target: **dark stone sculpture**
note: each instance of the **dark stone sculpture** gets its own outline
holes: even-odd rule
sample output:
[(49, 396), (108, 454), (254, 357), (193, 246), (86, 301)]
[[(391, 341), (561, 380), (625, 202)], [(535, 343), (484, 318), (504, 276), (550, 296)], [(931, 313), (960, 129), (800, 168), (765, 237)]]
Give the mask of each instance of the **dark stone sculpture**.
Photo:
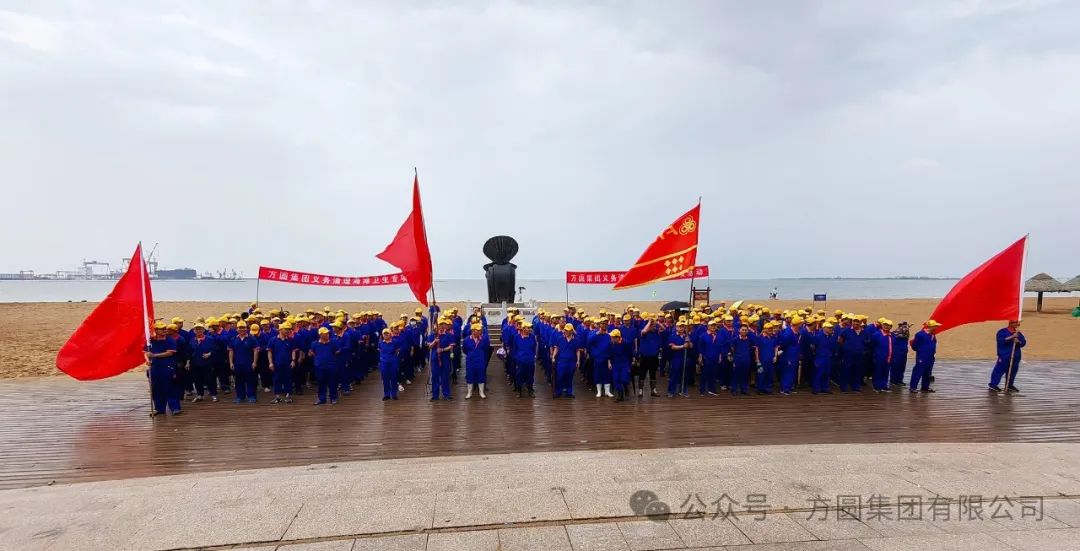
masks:
[(518, 243), (510, 236), (495, 236), (486, 241), (483, 247), (483, 252), (492, 262), (484, 265), (487, 280), (488, 298), (489, 303), (513, 302), (514, 298), (516, 281), (515, 271), (517, 266), (509, 261), (518, 253)]

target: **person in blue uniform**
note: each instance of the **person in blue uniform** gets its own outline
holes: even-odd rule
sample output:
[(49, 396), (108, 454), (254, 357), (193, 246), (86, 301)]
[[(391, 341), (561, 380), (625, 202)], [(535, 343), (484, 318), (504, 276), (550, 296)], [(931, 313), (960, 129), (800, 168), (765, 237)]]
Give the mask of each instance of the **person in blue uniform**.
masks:
[(296, 342), (292, 335), (292, 325), (287, 322), (279, 325), (279, 334), (268, 342), (268, 352), (269, 367), (273, 375), (273, 388), (275, 395), (273, 403), (292, 403), (293, 372), (299, 355)]
[(904, 379), (909, 349), (910, 329), (909, 324), (905, 321), (901, 321), (891, 333), (893, 340), (893, 360), (890, 370), (890, 383), (898, 389), (902, 389), (904, 385)]
[(863, 378), (863, 365), (865, 361), (866, 343), (862, 321), (854, 318), (851, 328), (846, 329), (838, 338), (839, 345), (843, 358), (838, 379), (841, 392), (846, 392), (850, 390), (854, 392), (860, 392)]
[(462, 342), (464, 335), (464, 320), (459, 314), (456, 308), (449, 309), (449, 316), (451, 323), (451, 330), (454, 346), (451, 350), (451, 379), (454, 384), (458, 383), (459, 374), (462, 364)]
[(155, 324), (154, 332), (146, 353), (147, 362), (149, 366), (147, 375), (150, 379), (151, 393), (155, 414), (165, 415), (167, 407), (175, 416), (181, 413), (180, 402), (176, 384), (175, 357), (177, 350), (176, 340), (166, 336), (166, 325), (160, 322)]
[(552, 319), (550, 315), (545, 313), (536, 315), (537, 321), (532, 322), (533, 330), (538, 342), (538, 347), (537, 358), (546, 379), (550, 384), (553, 380), (553, 366), (550, 356), (550, 349), (552, 337)]
[(552, 393), (556, 399), (564, 395), (570, 398), (574, 398), (573, 387), (573, 379), (575, 371), (580, 367), (581, 353), (579, 341), (576, 335), (576, 330), (572, 324), (567, 323), (562, 326), (562, 333), (557, 337), (552, 348), (553, 363), (555, 364), (555, 385)]
[(733, 370), (730, 388), (732, 395), (749, 395), (749, 379), (755, 356), (756, 339), (751, 333), (749, 326), (744, 324), (738, 330), (738, 335), (729, 345)]
[(529, 397), (535, 397), (534, 383), (535, 375), (536, 355), (538, 351), (538, 339), (533, 333), (533, 325), (529, 322), (521, 322), (519, 327), (513, 334), (513, 344), (512, 349), (513, 363), (515, 367), (514, 388), (519, 398), (523, 396), (523, 392), (527, 391)]
[(632, 345), (624, 340), (620, 328), (616, 328), (610, 332), (610, 355), (606, 367), (610, 371), (612, 383), (615, 389), (616, 402), (625, 401), (629, 388), (631, 373), (631, 363), (633, 356)]
[[(622, 335), (622, 340), (628, 344), (635, 355), (637, 354), (637, 339), (640, 332), (637, 323), (640, 322), (640, 318), (635, 318), (640, 313), (636, 308), (630, 307), (622, 316), (620, 324), (618, 325), (619, 331)], [(630, 372), (635, 390), (639, 387), (640, 372), (638, 365), (631, 365)]]
[[(699, 394), (703, 396), (708, 395), (717, 396), (717, 381), (721, 362), (726, 361), (723, 357), (729, 349), (729, 345), (722, 334), (718, 331), (719, 323), (715, 318), (708, 322), (706, 331), (699, 336), (695, 347), (699, 354), (698, 365), (701, 369), (699, 385)], [(726, 384), (730, 384), (730, 376)]]
[[(174, 341), (177, 348), (177, 353), (173, 356), (174, 361), (176, 392), (179, 399), (184, 400), (193, 394), (194, 384), (190, 369), (190, 353), (188, 344), (188, 340), (181, 331), (179, 326), (175, 322), (167, 324), (166, 329), (166, 336)], [(180, 318), (172, 318), (176, 320), (184, 321)]]
[(812, 315), (807, 308), (807, 316), (803, 325), (800, 329), (802, 337), (801, 341), (799, 369), (796, 378), (796, 385), (799, 386), (805, 385), (809, 386), (813, 379), (815, 361), (813, 349), (814, 337), (820, 328), (818, 318)]
[(407, 384), (411, 384), (415, 376), (415, 364), (416, 364), (414, 347), (413, 343), (418, 341), (421, 337), (418, 333), (418, 327), (411, 325), (407, 314), (402, 314), (397, 322), (391, 325), (391, 329), (395, 336), (401, 340), (402, 348), (399, 352), (399, 383)]
[[(257, 338), (249, 334), (249, 327), (246, 322), (239, 322), (236, 328), (237, 334), (232, 340), (229, 346), (229, 364), (235, 380), (236, 392), (235, 403), (240, 403), (245, 400), (250, 403), (255, 403), (257, 399), (254, 365), (256, 355), (260, 347)], [(259, 326), (252, 324), (252, 328)]]
[(1002, 377), (1006, 376), (1006, 391), (1011, 392), (1020, 392), (1014, 383), (1020, 365), (1022, 349), (1026, 346), (1026, 337), (1019, 330), (1020, 323), (1017, 319), (1009, 322), (1007, 327), (1000, 329), (996, 335), (997, 360), (993, 369), (988, 387), (991, 392), (1002, 392), (1000, 385)]
[(379, 368), (383, 389), (383, 401), (398, 399), (399, 356), (401, 345), (400, 341), (395, 339), (391, 330), (387, 328), (381, 330), (381, 339), (377, 344)]
[(350, 372), (350, 363), (352, 359), (353, 352), (352, 347), (352, 339), (344, 323), (339, 318), (331, 323), (332, 336), (331, 339), (337, 344), (337, 349), (335, 352), (335, 380), (341, 394), (347, 396), (351, 394), (352, 388)]
[(259, 344), (259, 349), (256, 355), (255, 366), (255, 375), (257, 386), (261, 385), (264, 392), (268, 393), (273, 389), (272, 374), (269, 368), (269, 341), (276, 335), (270, 332), (269, 320), (263, 319), (252, 323), (257, 329), (251, 331), (252, 336), (255, 337)]
[(613, 375), (610, 368), (611, 346), (611, 338), (606, 323), (598, 323), (596, 331), (587, 337), (586, 349), (591, 361), (593, 371), (592, 380), (596, 386), (596, 397), (600, 398), (605, 391), (608, 397), (613, 397), (612, 391)]
[(793, 316), (790, 321), (790, 325), (781, 332), (778, 340), (778, 344), (782, 354), (780, 361), (780, 392), (784, 395), (793, 394), (798, 372), (803, 335), (801, 331), (804, 321), (800, 316)]
[[(398, 373), (395, 377), (397, 384), (397, 391), (400, 393), (406, 389), (406, 385), (411, 383), (402, 379), (403, 370), (402, 366), (409, 362), (412, 355), (412, 343), (410, 338), (406, 334), (406, 324), (401, 322), (394, 322), (388, 326), (394, 341), (398, 343)], [(427, 337), (433, 339), (437, 339), (438, 332), (437, 330)], [(430, 386), (433, 375), (429, 372), (428, 383)], [(434, 347), (428, 347), (431, 351)]]
[(192, 378), (195, 390), (195, 394), (190, 401), (195, 402), (202, 401), (208, 391), (212, 401), (217, 402), (217, 391), (216, 376), (213, 370), (213, 360), (217, 345), (212, 335), (208, 334), (204, 323), (196, 323), (193, 328), (192, 335), (188, 341), (188, 349), (190, 353), (190, 362)]
[(775, 362), (777, 357), (778, 347), (777, 325), (771, 321), (765, 323), (762, 327), (762, 332), (758, 339), (756, 350), (757, 372), (755, 385), (759, 394), (771, 394), (776, 376), (775, 371)]
[(308, 385), (309, 378), (314, 370), (313, 358), (309, 353), (312, 343), (318, 338), (306, 315), (297, 317), (294, 335), (295, 344), (300, 354), (297, 365), (293, 368), (293, 392), (297, 395), (303, 395)]
[(694, 365), (690, 350), (692, 345), (687, 329), (687, 322), (679, 320), (675, 325), (675, 331), (668, 338), (667, 348), (665, 352), (668, 356), (669, 378), (667, 394), (669, 398), (673, 397), (677, 394), (684, 397), (688, 396), (687, 385), (685, 377), (685, 371)]
[(231, 342), (231, 337), (226, 334), (223, 327), (223, 322), (212, 318), (208, 323), (208, 328), (210, 336), (214, 345), (214, 351), (211, 358), (212, 368), (217, 384), (221, 392), (226, 394), (230, 392), (231, 384), (231, 373), (228, 360), (228, 347)]
[(890, 372), (894, 364), (895, 340), (892, 335), (893, 322), (885, 317), (878, 320), (879, 326), (873, 337), (875, 341), (873, 352), (874, 368), (872, 378), (873, 389), (877, 392), (885, 392), (889, 390)]
[(515, 321), (513, 315), (508, 313), (507, 317), (502, 321), (501, 338), (503, 345), (503, 355), (504, 369), (508, 382), (513, 385), (517, 386), (517, 373), (515, 360), (514, 347), (519, 334), (518, 325)]
[(438, 321), (438, 333), (432, 342), (430, 363), (431, 367), (431, 386), (432, 392), (431, 401), (438, 401), (440, 390), (444, 400), (452, 400), (451, 391), (451, 380), (453, 369), (453, 353), (457, 346), (456, 337), (453, 331), (452, 320), (444, 318)]
[(812, 344), (814, 353), (814, 360), (815, 364), (811, 381), (811, 390), (813, 394), (825, 393), (830, 395), (830, 378), (839, 345), (838, 335), (835, 330), (835, 324), (831, 321), (825, 321), (820, 329), (815, 333)]
[(488, 359), (488, 350), (490, 346), (488, 338), (484, 333), (484, 326), (478, 321), (470, 326), (470, 335), (464, 338), (462, 346), (465, 357), (467, 391), (465, 399), (471, 399), (474, 386), (477, 387), (481, 399), (486, 399), (485, 389), (486, 381), (486, 371)]
[(930, 377), (936, 357), (936, 349), (937, 341), (935, 332), (940, 325), (937, 321), (931, 319), (924, 323), (922, 330), (918, 331), (911, 341), (911, 348), (915, 353), (915, 364), (912, 371), (909, 387), (909, 393), (926, 392), (931, 393), (935, 392), (930, 386)]
[(659, 364), (659, 357), (663, 340), (660, 331), (660, 325), (655, 315), (649, 315), (638, 337), (638, 346), (637, 353), (640, 376), (640, 380), (636, 382), (638, 397), (642, 399), (645, 383), (650, 384), (650, 395), (654, 397), (660, 396), (657, 387), (657, 375)]
[[(731, 315), (724, 315), (718, 332), (720, 336), (721, 347), (718, 368), (716, 374), (716, 379), (719, 383), (721, 390), (727, 390), (732, 384), (733, 372), (734, 368), (731, 355), (733, 342), (738, 337), (738, 328), (734, 326), (735, 318)], [(704, 355), (705, 351), (702, 347), (699, 351)], [(715, 393), (715, 387), (712, 392)]]
[(326, 404), (328, 396), (331, 404), (336, 404), (338, 397), (338, 384), (337, 380), (338, 368), (337, 362), (338, 342), (331, 338), (331, 331), (326, 327), (319, 327), (317, 331), (317, 340), (311, 343), (308, 354), (312, 357), (314, 365), (314, 371), (318, 384), (316, 406)]

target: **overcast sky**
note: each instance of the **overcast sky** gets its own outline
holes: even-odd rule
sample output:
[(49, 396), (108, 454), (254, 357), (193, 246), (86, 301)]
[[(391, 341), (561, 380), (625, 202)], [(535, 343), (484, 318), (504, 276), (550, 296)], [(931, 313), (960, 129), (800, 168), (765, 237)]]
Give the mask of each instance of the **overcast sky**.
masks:
[(661, 229), (703, 197), (700, 263), (711, 265), (713, 277), (960, 275), (1027, 232), (1032, 233), (1028, 272), (1046, 271), (1061, 277), (1080, 274), (1080, 2), (1021, 1), (669, 2), (195, 2), (6, 0), (0, 4), (0, 168), (4, 200), (0, 271), (70, 269), (87, 257), (119, 263), (139, 239), (158, 248), (161, 265), (212, 270), (230, 267), (252, 276), (259, 264), (341, 275), (389, 273), (395, 270), (374, 257), (392, 237), (408, 211), (413, 166), (418, 166), (437, 278), (482, 277), (482, 244), (489, 236), (506, 233), (519, 241), (519, 278), (558, 277), (567, 269), (621, 269), (631, 265)]

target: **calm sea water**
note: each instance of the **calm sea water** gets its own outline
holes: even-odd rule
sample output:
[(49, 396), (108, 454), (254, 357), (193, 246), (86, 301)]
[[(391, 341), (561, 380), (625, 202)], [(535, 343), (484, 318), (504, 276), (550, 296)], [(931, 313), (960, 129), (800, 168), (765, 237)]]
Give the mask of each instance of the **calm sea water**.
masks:
[[(195, 280), (187, 281), (170, 280), (152, 282), (155, 301), (208, 301), (241, 302), (255, 300), (257, 289), (259, 300), (265, 302), (391, 302), (413, 300), (407, 286), (344, 288), (302, 286), (249, 280), (231, 281)], [(713, 300), (765, 299), (775, 287), (781, 299), (811, 300), (814, 294), (827, 294), (829, 299), (879, 298), (941, 298), (954, 284), (956, 280), (836, 279), (739, 280), (727, 279), (696, 280), (698, 287), (711, 286)], [(114, 281), (0, 281), (0, 302), (42, 302), (99, 301), (112, 289)], [(569, 301), (604, 301), (687, 300), (689, 293), (688, 281), (662, 283), (623, 291), (613, 291), (607, 285), (578, 285), (569, 287)], [(436, 298), (441, 301), (482, 301), (486, 299), (486, 282), (480, 279), (435, 280)], [(533, 299), (544, 302), (563, 302), (567, 296), (567, 289), (562, 280), (519, 280), (525, 300)]]

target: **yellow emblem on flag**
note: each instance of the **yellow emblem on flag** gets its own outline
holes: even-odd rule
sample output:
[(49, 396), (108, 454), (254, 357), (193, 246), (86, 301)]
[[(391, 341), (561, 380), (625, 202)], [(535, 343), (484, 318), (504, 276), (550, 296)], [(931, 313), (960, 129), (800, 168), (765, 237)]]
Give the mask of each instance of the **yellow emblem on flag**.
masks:
[(691, 233), (695, 230), (696, 226), (696, 222), (692, 216), (688, 216), (688, 217), (684, 219), (680, 227), (680, 234), (685, 235)]

